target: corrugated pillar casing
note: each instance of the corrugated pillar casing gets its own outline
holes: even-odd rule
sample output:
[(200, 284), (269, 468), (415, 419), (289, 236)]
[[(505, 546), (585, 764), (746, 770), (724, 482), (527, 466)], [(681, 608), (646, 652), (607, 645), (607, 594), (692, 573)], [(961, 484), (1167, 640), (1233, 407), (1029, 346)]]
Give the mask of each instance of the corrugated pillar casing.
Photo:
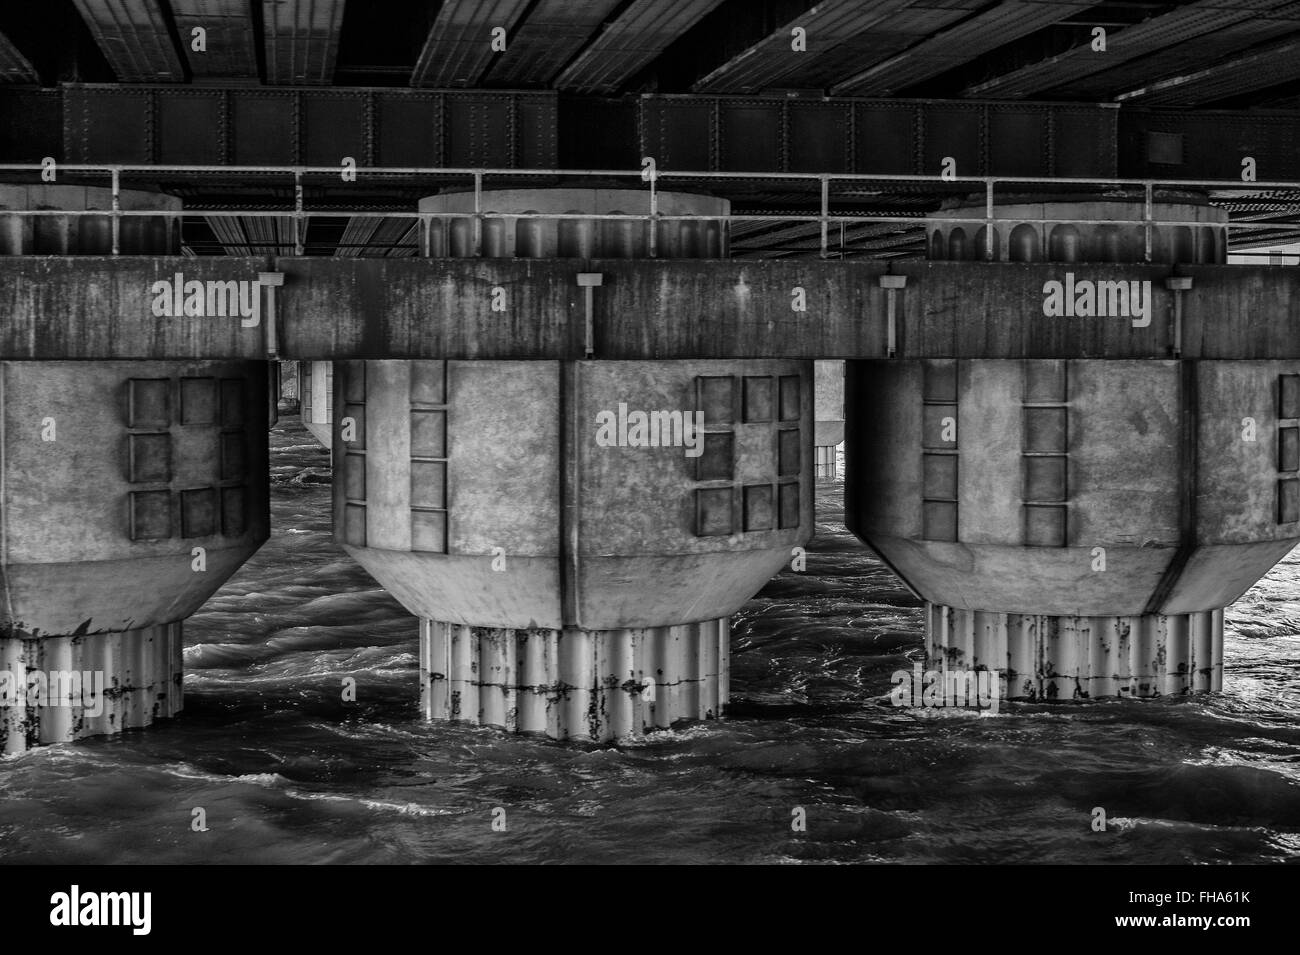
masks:
[[(182, 622), (231, 576), (268, 536), (267, 416), (268, 380), (263, 361), (0, 362), (0, 706), (0, 731), (7, 752), (143, 726), (181, 711)], [(5, 217), (0, 210), (0, 237), (6, 254), (109, 254), (113, 231), (107, 217)], [(178, 201), (155, 193), (122, 192), (123, 209), (157, 209), (160, 215), (123, 220), (121, 250), (128, 253), (168, 253), (176, 250)], [(49, 185), (0, 187), (2, 208), (107, 209), (112, 201), (105, 190)]]
[[(1300, 541), (1300, 363), (1292, 361), (1185, 361), (1173, 356), (1152, 360), (1024, 359), (855, 361), (848, 364), (846, 513), (850, 528), (927, 602), (927, 655), (932, 666), (999, 670), (1007, 698), (1053, 700), (1164, 696), (1216, 690), (1222, 687), (1223, 611)], [(928, 228), (932, 261), (1059, 262), (1058, 286), (1045, 285), (1043, 322), (1125, 322), (1139, 336), (1167, 326), (1173, 315), (1152, 314), (1150, 293), (1124, 266), (1147, 259), (1145, 227), (1116, 225), (1114, 220), (1143, 218), (1142, 202), (1129, 198), (1076, 202), (1032, 198), (1004, 200), (993, 232), (980, 223), (932, 222)], [(1154, 217), (1193, 224), (1152, 230), (1151, 262), (1168, 265), (1222, 262), (1226, 252), (1225, 215), (1191, 194), (1158, 195)], [(952, 209), (952, 215), (983, 217), (983, 204)]]
[[(717, 718), (727, 703), (729, 619), (812, 536), (813, 363), (782, 361), (353, 361), (334, 364), (335, 539), (420, 619), (422, 708), (430, 719), (460, 720), (562, 738), (607, 740), (687, 720)], [(513, 217), (482, 222), (483, 249), (487, 255), (574, 258), (574, 299), (582, 303), (578, 274), (589, 270), (579, 256), (647, 254), (648, 223)], [(485, 210), (509, 214), (638, 212), (647, 202), (642, 192), (596, 189), (485, 193)], [(659, 253), (684, 257), (724, 255), (726, 236), (721, 218), (659, 224)], [(472, 255), (474, 222), (465, 216), (436, 223), (430, 244), (441, 254)], [(725, 215), (724, 200), (660, 193), (663, 214)], [(466, 213), (473, 198), (456, 194), (422, 202), (424, 212)]]

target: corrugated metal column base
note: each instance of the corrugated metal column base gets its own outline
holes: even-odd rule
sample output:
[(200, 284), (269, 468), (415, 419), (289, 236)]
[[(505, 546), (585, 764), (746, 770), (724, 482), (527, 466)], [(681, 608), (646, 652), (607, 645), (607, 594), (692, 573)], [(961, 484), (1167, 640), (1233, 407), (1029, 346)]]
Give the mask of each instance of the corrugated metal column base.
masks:
[(183, 655), (181, 622), (129, 631), (89, 635), (36, 638), (0, 637), (0, 730), (6, 755), (24, 752), (30, 747), (114, 733), (151, 724), (154, 720), (174, 716), (182, 710)]
[(931, 667), (946, 663), (948, 668), (988, 668), (1002, 671), (1004, 698), (1038, 700), (1154, 697), (1220, 690), (1222, 686), (1223, 612), (1218, 610), (1179, 615), (1108, 616), (1053, 616), (972, 611), (932, 604), (927, 604), (927, 652)]
[(729, 618), (656, 628), (605, 631), (479, 628), (422, 619), (420, 626), (421, 703), (426, 719), (455, 720), (500, 727), (515, 732), (536, 732), (555, 739), (584, 738), (602, 742), (669, 726), (678, 721), (718, 718), (726, 705), (729, 668)]

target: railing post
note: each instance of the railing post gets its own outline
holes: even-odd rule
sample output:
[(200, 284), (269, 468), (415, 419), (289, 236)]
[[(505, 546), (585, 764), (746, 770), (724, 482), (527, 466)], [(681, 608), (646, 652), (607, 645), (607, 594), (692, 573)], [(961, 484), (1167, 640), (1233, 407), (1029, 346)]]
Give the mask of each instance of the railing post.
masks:
[(657, 196), (657, 172), (652, 171), (649, 180), (649, 196), (650, 214), (648, 244), (649, 258), (657, 258), (658, 207)]
[(986, 182), (986, 218), (985, 222), (986, 240), (985, 259), (992, 262), (996, 256), (994, 247), (995, 241), (993, 222), (994, 222), (994, 181), (991, 177)]
[(481, 170), (474, 173), (474, 234), (473, 239), (474, 257), (482, 257), (483, 215), (482, 206), (483, 174)]
[(301, 169), (295, 169), (294, 174), (295, 189), (294, 236), (294, 253), (296, 257), (302, 257), (305, 253), (304, 209), (302, 175)]
[(829, 187), (830, 177), (823, 175), (821, 179), (821, 203), (820, 226), (820, 254), (822, 259), (828, 258), (829, 200)]
[(120, 170), (114, 166), (111, 171), (111, 191), (112, 195), (111, 204), (112, 211), (111, 232), (111, 252), (114, 257), (120, 254), (121, 212), (120, 195)]
[(1153, 240), (1153, 183), (1149, 181), (1145, 183), (1144, 204), (1144, 262), (1148, 263), (1152, 262)]

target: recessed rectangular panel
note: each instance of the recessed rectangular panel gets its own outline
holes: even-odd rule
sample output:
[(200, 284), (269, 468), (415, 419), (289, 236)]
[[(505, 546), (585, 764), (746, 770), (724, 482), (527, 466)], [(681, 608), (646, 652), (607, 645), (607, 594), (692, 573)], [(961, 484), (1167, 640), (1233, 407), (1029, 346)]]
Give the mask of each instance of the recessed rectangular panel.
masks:
[(1279, 380), (1279, 410), (1278, 417), (1285, 419), (1300, 418), (1300, 375), (1280, 375)]
[(1043, 505), (1025, 505), (1024, 510), (1024, 522), (1025, 544), (1029, 546), (1065, 546), (1067, 542), (1067, 508), (1063, 506)]
[(946, 449), (955, 449), (957, 445), (957, 406), (953, 404), (925, 404), (922, 410), (922, 444), (923, 448)]
[(209, 536), (216, 533), (217, 521), (217, 497), (216, 490), (212, 488), (185, 490), (181, 492), (182, 537), (189, 538)]
[(362, 403), (366, 400), (366, 362), (359, 360), (350, 360), (342, 363), (343, 381), (342, 393), (345, 402)]
[(783, 429), (778, 432), (778, 472), (780, 476), (799, 476), (801, 467), (801, 450), (800, 429)]
[(927, 499), (955, 501), (958, 495), (958, 456), (950, 454), (924, 454), (922, 459), (923, 463), (923, 497)]
[(1063, 453), (1068, 452), (1067, 413), (1065, 408), (1026, 408), (1024, 422), (1025, 426), (1023, 451), (1032, 452), (1054, 452)]
[(223, 432), (220, 437), (220, 480), (225, 481), (239, 480), (244, 477), (246, 465), (245, 444), (245, 434), (242, 430), (241, 431)]
[(223, 427), (240, 427), (244, 424), (245, 416), (244, 397), (245, 379), (221, 379), (220, 389), (221, 411), (220, 416)]
[(1067, 498), (1067, 457), (1023, 457), (1024, 477), (1023, 499), (1029, 502), (1064, 502)]
[(733, 399), (734, 379), (731, 375), (723, 377), (697, 377), (697, 409), (704, 411), (704, 422), (707, 427), (734, 424), (735, 416)]
[(346, 504), (344, 511), (344, 542), (354, 546), (366, 546), (366, 509), (364, 505), (356, 504)]
[(171, 439), (168, 433), (159, 434), (132, 434), (128, 436), (129, 452), (129, 481), (133, 483), (165, 483), (171, 481)]
[(957, 503), (944, 501), (924, 501), (922, 505), (923, 539), (934, 541), (957, 541)]
[(167, 539), (171, 537), (171, 495), (169, 491), (161, 490), (157, 491), (136, 492), (130, 493), (130, 535), (133, 540)]
[(415, 551), (445, 553), (447, 549), (447, 515), (445, 511), (436, 510), (434, 511), (413, 511), (411, 517), (411, 549)]
[(410, 503), (412, 507), (446, 508), (446, 464), (442, 462), (428, 462), (412, 461), (411, 466), (411, 486)]
[(780, 381), (780, 421), (796, 421), (800, 419), (801, 411), (801, 381), (799, 376), (781, 376)]
[(727, 536), (733, 532), (732, 496), (732, 488), (697, 489), (696, 498), (697, 536)]
[(412, 457), (423, 457), (444, 458), (446, 454), (446, 429), (445, 425), (446, 415), (445, 411), (411, 411), (410, 416), (410, 453)]
[(791, 529), (799, 527), (800, 521), (800, 484), (791, 482), (779, 485), (779, 528), (784, 529)]
[(210, 425), (216, 423), (218, 409), (216, 379), (209, 377), (202, 378), (181, 378), (181, 425)]
[(700, 456), (696, 458), (696, 481), (732, 480), (733, 472), (733, 435), (729, 433), (706, 433), (703, 437), (703, 450)]
[(928, 361), (923, 365), (923, 396), (926, 402), (936, 402), (955, 403), (957, 399), (957, 366), (955, 362)]
[(1278, 466), (1278, 471), (1289, 472), (1300, 470), (1300, 429), (1292, 427), (1279, 429)]
[(226, 536), (239, 536), (245, 533), (247, 526), (246, 503), (246, 489), (242, 486), (224, 488), (220, 489), (222, 517), (222, 534)]
[(343, 461), (343, 472), (344, 494), (347, 499), (357, 501), (364, 501), (366, 497), (366, 485), (365, 481), (366, 459), (365, 454), (345, 454)]
[(773, 405), (774, 379), (769, 376), (746, 376), (744, 380), (743, 405), (743, 421), (747, 423), (767, 422), (773, 419)]
[(129, 379), (128, 384), (128, 426), (132, 428), (145, 428), (164, 429), (170, 427), (170, 379)]
[(890, 174), (910, 174), (915, 172), (916, 121), (917, 109), (910, 106), (874, 106), (858, 105), (856, 119), (856, 172)]
[(1278, 523), (1282, 524), (1300, 521), (1300, 479), (1291, 478), (1277, 481), (1278, 515)]
[(846, 105), (825, 106), (814, 102), (791, 101), (787, 104), (789, 131), (788, 135), (789, 169), (796, 172), (835, 173), (848, 171), (848, 130), (849, 116), (852, 106)]
[(770, 530), (774, 527), (775, 515), (773, 487), (769, 485), (753, 485), (744, 488), (744, 531)]
[(1063, 402), (1067, 400), (1066, 363), (1062, 360), (1029, 360), (1024, 363), (1025, 377), (1025, 401), (1029, 403), (1042, 403)]
[(410, 396), (412, 404), (441, 405), (446, 403), (445, 386), (445, 374), (446, 362), (439, 360), (421, 360), (410, 362)]

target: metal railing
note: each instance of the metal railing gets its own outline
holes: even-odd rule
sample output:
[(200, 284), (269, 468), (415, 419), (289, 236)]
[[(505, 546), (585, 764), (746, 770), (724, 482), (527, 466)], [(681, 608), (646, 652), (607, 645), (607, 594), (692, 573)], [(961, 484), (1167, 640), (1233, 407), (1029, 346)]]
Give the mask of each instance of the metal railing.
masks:
[[(433, 221), (473, 218), (473, 255), (482, 255), (484, 221), (491, 219), (548, 219), (592, 221), (718, 221), (818, 225), (819, 253), (825, 259), (834, 255), (830, 245), (830, 224), (903, 224), (969, 223), (983, 225), (991, 233), (997, 224), (1012, 221), (1046, 225), (1080, 221), (1076, 219), (998, 217), (997, 187), (1037, 187), (1042, 192), (1065, 187), (1141, 191), (1143, 214), (1140, 218), (1106, 219), (1106, 223), (1144, 227), (1146, 262), (1151, 260), (1154, 229), (1166, 227), (1222, 227), (1231, 230), (1300, 229), (1300, 220), (1273, 218), (1219, 223), (1158, 218), (1154, 213), (1158, 190), (1232, 190), (1240, 202), (1252, 194), (1282, 191), (1297, 193), (1287, 204), (1300, 216), (1300, 181), (1266, 181), (987, 176), (738, 172), (582, 169), (547, 170), (494, 168), (168, 165), (102, 164), (58, 164), (57, 176), (107, 177), (112, 199), (109, 210), (0, 210), (1, 216), (112, 216), (112, 254), (119, 255), (122, 218), (287, 218), (293, 220), (295, 255), (304, 255), (307, 219), (318, 218), (412, 219), (419, 227), (419, 253), (429, 255)], [(285, 209), (125, 210), (121, 208), (122, 176), (213, 176), (232, 177), (286, 177), (293, 190), (293, 204)], [(490, 177), (509, 180), (570, 179), (637, 180), (644, 188), (647, 206), (645, 213), (496, 213), (483, 209), (485, 186)], [(307, 209), (304, 197), (306, 176), (336, 176), (344, 184), (414, 177), (457, 178), (472, 182), (473, 210), (468, 212), (356, 211), (335, 208)], [(711, 181), (805, 182), (818, 185), (819, 209), (814, 213), (724, 214), (660, 214), (659, 194), (666, 179), (685, 185)], [(856, 183), (889, 185), (930, 186), (957, 196), (965, 185), (971, 193), (984, 194), (984, 215), (953, 216), (937, 211), (895, 215), (834, 210), (834, 185)], [(0, 164), (0, 173), (45, 173), (40, 164)], [(649, 254), (655, 256), (657, 228), (648, 230)], [(985, 258), (994, 259), (994, 243), (984, 242)]]

